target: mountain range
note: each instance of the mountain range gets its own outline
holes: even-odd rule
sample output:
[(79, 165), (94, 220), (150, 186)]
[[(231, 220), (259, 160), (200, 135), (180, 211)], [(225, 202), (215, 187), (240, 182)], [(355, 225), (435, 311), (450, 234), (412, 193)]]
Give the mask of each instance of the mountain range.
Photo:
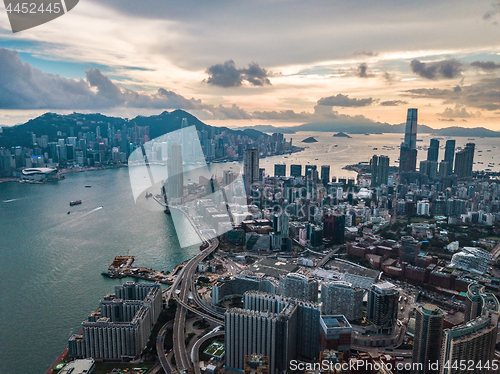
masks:
[[(374, 123), (347, 123), (337, 122), (333, 123), (325, 122), (313, 122), (295, 126), (279, 127), (268, 125), (259, 125), (245, 128), (252, 129), (268, 133), (272, 133), (276, 132), (286, 134), (291, 134), (302, 131), (331, 132), (341, 132), (353, 134), (362, 134), (366, 133), (370, 134), (385, 133), (405, 133), (405, 123), (392, 125), (387, 123), (382, 123), (378, 122)], [(418, 124), (418, 133), (425, 133), (434, 134), (438, 136), (477, 137), (500, 137), (500, 131), (495, 131), (487, 129), (483, 127), (469, 128), (465, 128), (456, 126), (439, 129), (435, 129), (426, 125)]]
[(31, 147), (33, 143), (32, 132), (38, 137), (48, 134), (49, 142), (69, 136), (78, 136), (79, 132), (96, 132), (99, 125), (102, 136), (106, 137), (108, 125), (116, 130), (122, 130), (124, 125), (128, 128), (135, 126), (145, 127), (149, 125), (149, 138), (153, 139), (166, 133), (180, 129), (183, 117), (187, 119), (189, 125), (194, 125), (198, 131), (207, 131), (210, 135), (214, 132), (218, 134), (224, 131), (230, 134), (247, 136), (253, 139), (257, 139), (263, 136), (270, 136), (255, 129), (232, 129), (225, 127), (216, 127), (205, 124), (194, 116), (182, 110), (175, 110), (171, 112), (165, 111), (158, 115), (144, 116), (138, 116), (132, 119), (108, 116), (99, 113), (89, 114), (75, 113), (64, 115), (48, 112), (25, 123), (14, 126), (1, 128), (0, 137), (0, 147), (8, 148), (18, 146)]

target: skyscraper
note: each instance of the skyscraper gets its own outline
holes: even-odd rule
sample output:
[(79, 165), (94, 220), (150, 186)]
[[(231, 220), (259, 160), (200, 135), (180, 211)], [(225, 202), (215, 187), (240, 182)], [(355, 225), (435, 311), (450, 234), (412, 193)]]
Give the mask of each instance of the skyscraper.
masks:
[(244, 171), (245, 187), (248, 195), (250, 193), (251, 187), (254, 183), (259, 183), (259, 150), (255, 148), (248, 148), (245, 150), (244, 165)]
[(179, 143), (173, 142), (170, 146), (170, 152), (169, 156), (167, 160), (167, 166), (168, 178), (166, 183), (166, 187), (167, 195), (169, 200), (177, 198), (182, 198), (183, 194), (183, 166), (182, 147)]
[(417, 109), (408, 109), (407, 119), (405, 131), (405, 136), (404, 141), (401, 145), (400, 152), (400, 158), (399, 173), (414, 172), (416, 168), (416, 163), (417, 155), (416, 144), (417, 122)]
[(345, 240), (345, 214), (335, 213), (333, 214), (328, 214), (324, 215), (323, 222), (323, 237), (328, 240), (333, 241), (334, 244), (344, 244)]
[(302, 165), (298, 164), (292, 164), (290, 167), (290, 176), (296, 177), (300, 177), (302, 174)]
[(367, 319), (373, 323), (377, 333), (382, 333), (390, 335), (394, 330), (396, 324), (398, 307), (398, 301), (399, 293), (393, 284), (388, 282), (383, 282), (381, 283), (373, 284), (370, 289), (368, 295)]
[(439, 139), (431, 139), (430, 141), (430, 145), (428, 149), (427, 158), (428, 161), (433, 161), (437, 162), (438, 161), (439, 151), (439, 146), (440, 144)]
[(446, 143), (445, 150), (444, 161), (448, 162), (449, 166), (450, 174), (453, 167), (454, 158), (455, 152), (455, 144), (456, 144), (455, 140), (447, 140)]
[(475, 147), (475, 143), (467, 143), (464, 149), (456, 153), (455, 166), (454, 172), (458, 178), (470, 178), (472, 175), (473, 163)]
[(386, 185), (388, 184), (389, 166), (389, 157), (385, 156), (380, 156), (374, 155), (371, 160), (372, 170), (372, 175), (371, 186), (379, 186), (383, 184)]
[(285, 177), (286, 175), (286, 164), (275, 164), (274, 167), (274, 175), (277, 177)]
[(321, 168), (321, 178), (322, 184), (326, 186), (330, 181), (330, 165), (322, 165)]
[(442, 337), (443, 322), (445, 313), (436, 306), (429, 304), (425, 304), (416, 308), (415, 329), (413, 352), (413, 363), (422, 363), (422, 366), (414, 365), (413, 374), (425, 374), (429, 373), (436, 374), (439, 372), (438, 367), (434, 368), (428, 364), (438, 362), (440, 357), (440, 352)]

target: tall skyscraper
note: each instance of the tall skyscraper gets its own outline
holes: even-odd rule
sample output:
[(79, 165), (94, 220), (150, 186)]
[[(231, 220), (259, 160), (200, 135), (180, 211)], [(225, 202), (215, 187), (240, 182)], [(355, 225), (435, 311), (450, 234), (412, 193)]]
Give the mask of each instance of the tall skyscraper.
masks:
[(416, 145), (417, 123), (417, 109), (408, 109), (407, 119), (405, 131), (405, 136), (404, 141), (401, 145), (400, 151), (399, 170), (400, 173), (410, 172), (414, 172), (416, 169), (416, 164), (417, 154)]
[(183, 180), (183, 167), (182, 146), (178, 143), (175, 142), (170, 144), (170, 153), (167, 160), (167, 166), (168, 178), (166, 182), (166, 187), (167, 195), (169, 200), (177, 198), (182, 198), (183, 196), (184, 181)]
[(373, 284), (370, 289), (368, 295), (367, 319), (374, 324), (377, 333), (386, 334), (390, 334), (393, 332), (396, 325), (398, 306), (398, 301), (399, 293), (394, 285), (388, 282), (379, 283)]
[(453, 167), (455, 152), (455, 147), (456, 143), (455, 140), (446, 140), (445, 150), (444, 161), (448, 162), (449, 166), (450, 174), (453, 168)]
[(330, 181), (330, 165), (322, 165), (321, 168), (321, 174), (320, 179), (321, 177), (322, 184), (326, 186)]
[(439, 362), (442, 337), (443, 322), (445, 314), (442, 310), (435, 306), (430, 304), (425, 304), (416, 308), (415, 329), (413, 352), (413, 363), (421, 363), (422, 365), (414, 366), (413, 374), (425, 374), (430, 373), (435, 374), (439, 373), (438, 367), (434, 367), (428, 364), (433, 364)]
[(428, 149), (427, 158), (428, 161), (433, 161), (437, 162), (438, 161), (439, 151), (439, 146), (440, 144), (439, 139), (431, 139), (430, 141), (430, 145)]
[(385, 156), (380, 156), (374, 155), (371, 160), (372, 170), (372, 175), (371, 186), (379, 186), (383, 184), (386, 185), (388, 184), (389, 168), (389, 157)]
[(244, 171), (245, 187), (248, 195), (250, 193), (251, 187), (254, 183), (259, 183), (259, 150), (255, 148), (248, 148), (245, 150), (244, 165)]
[(334, 244), (344, 244), (345, 240), (345, 214), (335, 213), (333, 214), (325, 214), (323, 220), (323, 237), (328, 240), (333, 241)]
[(464, 149), (456, 153), (455, 166), (454, 171), (457, 177), (462, 179), (466, 178), (470, 178), (472, 175), (474, 154), (475, 148), (475, 143), (467, 143)]

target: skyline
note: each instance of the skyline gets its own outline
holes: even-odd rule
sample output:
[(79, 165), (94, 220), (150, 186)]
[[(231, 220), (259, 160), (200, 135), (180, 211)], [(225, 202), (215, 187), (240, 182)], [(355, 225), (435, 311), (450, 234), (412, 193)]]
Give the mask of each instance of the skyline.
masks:
[(258, 5), (241, 3), (228, 5), (220, 2), (201, 4), (193, 2), (173, 3), (149, 2), (147, 6), (130, 1), (108, 2), (85, 1), (70, 13), (46, 24), (11, 35), (6, 12), (0, 12), (0, 59), (5, 67), (0, 74), (0, 125), (15, 125), (49, 111), (64, 113), (75, 111), (94, 112), (127, 117), (157, 113), (163, 110), (184, 109), (209, 124), (233, 127), (262, 124), (297, 125), (310, 122), (353, 123), (373, 121), (394, 124), (403, 123), (402, 114), (410, 107), (420, 107), (420, 123), (439, 128), (450, 126), (481, 127), (499, 131), (498, 71), (500, 64), (497, 41), (499, 4), (488, 1), (473, 2), (459, 1), (451, 5), (429, 1), (416, 3), (389, 1), (381, 3), (362, 2), (355, 5), (345, 2), (309, 4), (305, 2), (261, 1)]

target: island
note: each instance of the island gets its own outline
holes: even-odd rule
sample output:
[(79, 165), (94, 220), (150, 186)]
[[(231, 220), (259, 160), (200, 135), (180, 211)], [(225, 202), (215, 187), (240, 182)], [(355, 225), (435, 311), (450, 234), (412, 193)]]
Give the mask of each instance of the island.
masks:
[(347, 134), (343, 132), (339, 132), (335, 134), (334, 133), (333, 137), (338, 137), (353, 138)]
[(313, 137), (309, 137), (303, 140), (301, 141), (304, 143), (310, 143), (319, 142)]

